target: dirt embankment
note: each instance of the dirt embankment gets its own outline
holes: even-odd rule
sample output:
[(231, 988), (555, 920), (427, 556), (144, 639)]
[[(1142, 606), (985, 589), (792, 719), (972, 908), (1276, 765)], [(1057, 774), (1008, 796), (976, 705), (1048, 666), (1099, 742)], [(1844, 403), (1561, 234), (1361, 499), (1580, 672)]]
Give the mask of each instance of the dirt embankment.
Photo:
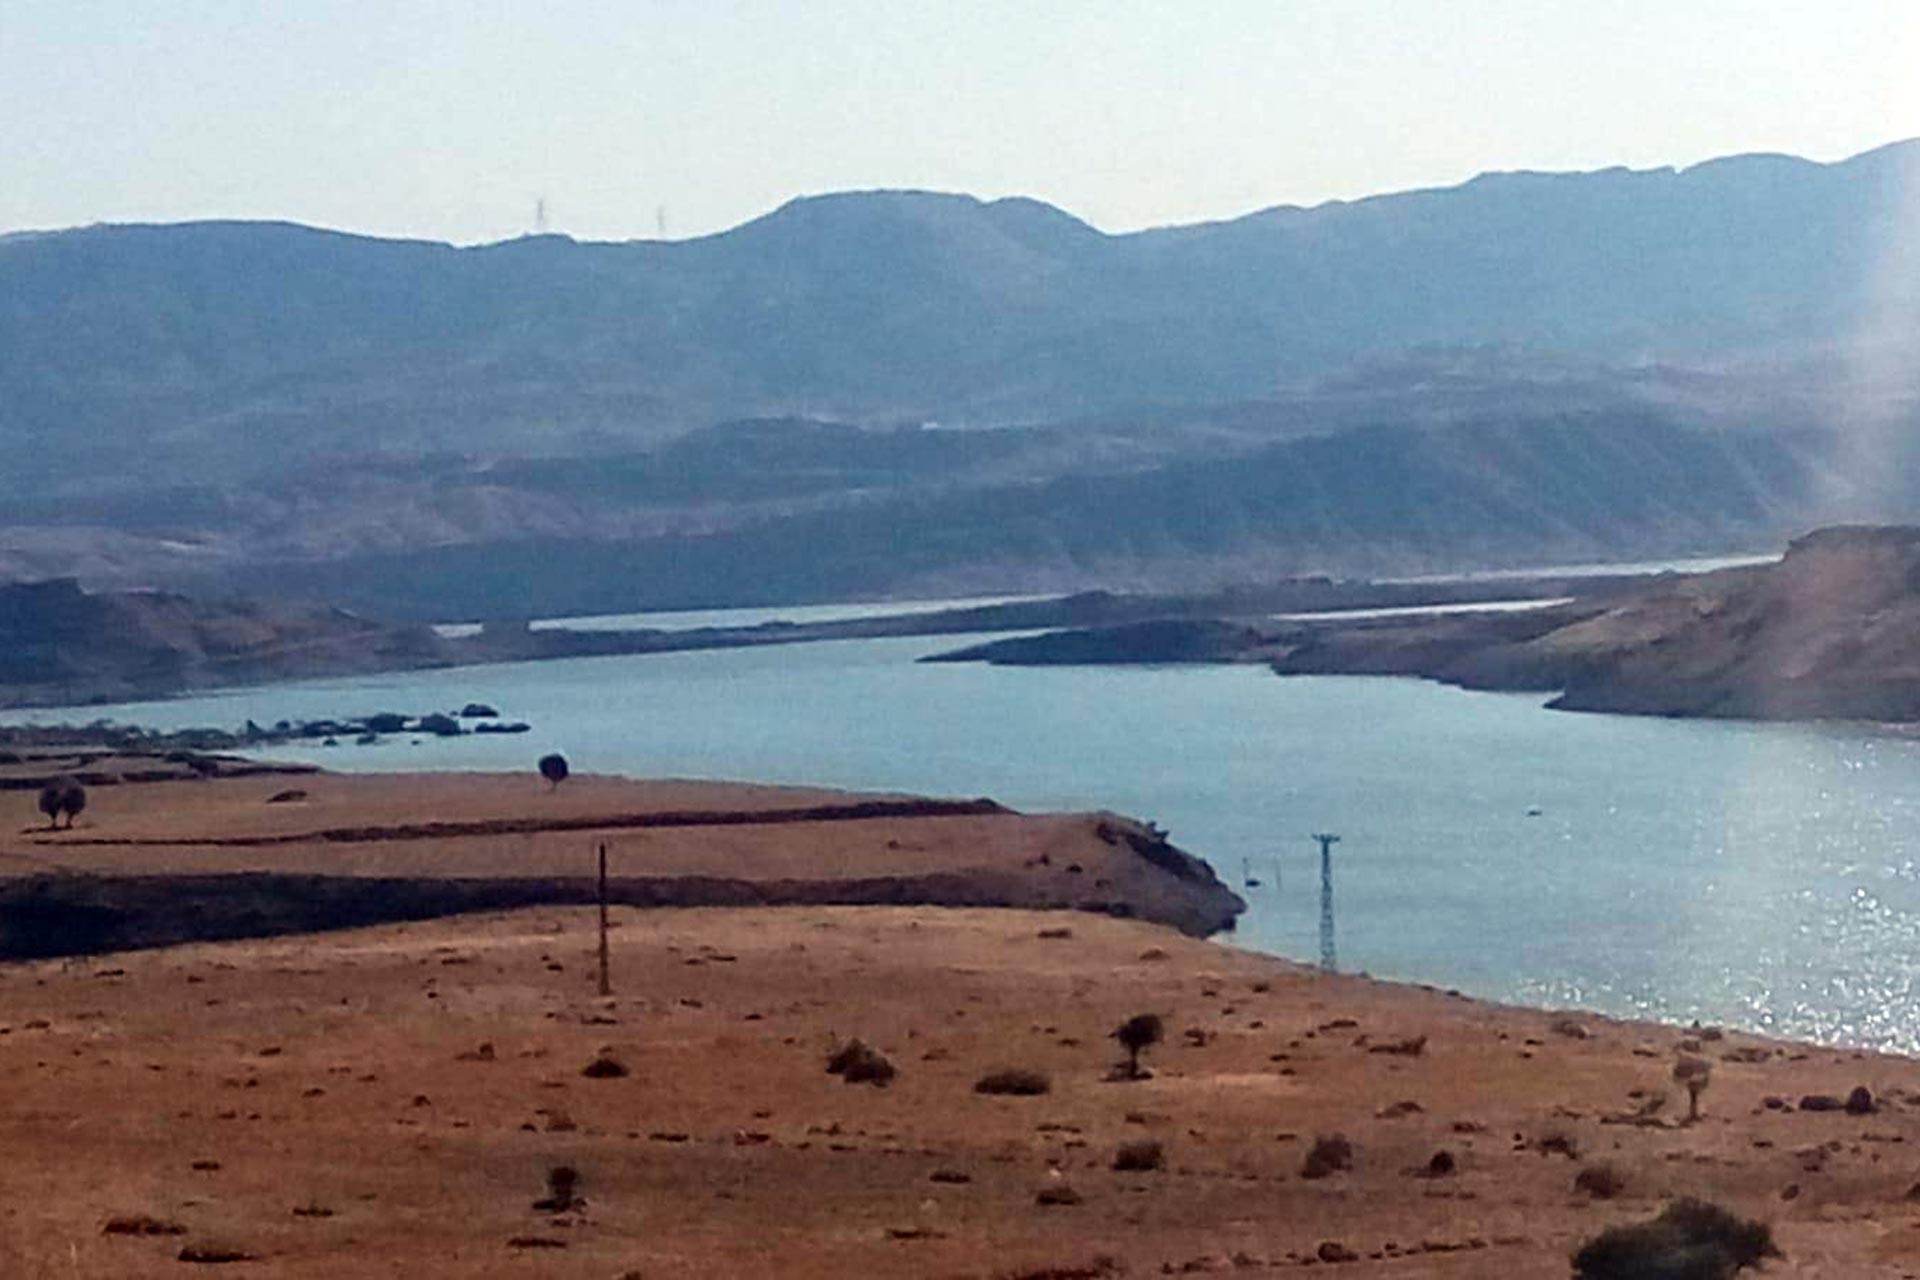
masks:
[(554, 791), (527, 775), (434, 775), (277, 777), (236, 766), (226, 775), (96, 790), (74, 830), (47, 830), (26, 791), (4, 801), (8, 836), (0, 839), (0, 956), (47, 956), (351, 927), (488, 909), (594, 901), (599, 847), (608, 848), (611, 901), (638, 906), (869, 904), (1062, 908), (1158, 921), (1200, 936), (1230, 928), (1243, 905), (1208, 868), (1146, 824), (1112, 815), (1022, 815), (987, 800), (954, 801), (714, 784), (576, 778)]

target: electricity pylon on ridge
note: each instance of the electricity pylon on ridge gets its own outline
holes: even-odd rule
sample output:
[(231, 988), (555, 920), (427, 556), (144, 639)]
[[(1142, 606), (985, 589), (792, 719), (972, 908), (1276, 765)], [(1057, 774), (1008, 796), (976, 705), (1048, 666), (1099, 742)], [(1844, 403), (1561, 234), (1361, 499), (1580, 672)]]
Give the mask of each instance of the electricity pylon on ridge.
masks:
[(1336, 952), (1331, 851), (1333, 845), (1340, 842), (1340, 836), (1332, 833), (1316, 833), (1311, 837), (1319, 843), (1321, 864), (1320, 930), (1320, 965), (1323, 970), (1330, 972), (1337, 970), (1337, 956)]

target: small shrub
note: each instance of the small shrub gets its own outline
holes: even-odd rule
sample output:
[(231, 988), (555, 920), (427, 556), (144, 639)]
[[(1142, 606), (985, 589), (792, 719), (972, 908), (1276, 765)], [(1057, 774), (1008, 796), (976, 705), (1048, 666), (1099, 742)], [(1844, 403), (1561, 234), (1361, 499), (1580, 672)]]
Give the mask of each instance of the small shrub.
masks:
[(630, 1074), (628, 1067), (615, 1056), (603, 1051), (594, 1058), (581, 1072), (584, 1077), (594, 1079), (624, 1078)]
[(557, 753), (551, 753), (540, 758), (537, 768), (542, 776), (548, 783), (551, 790), (567, 779), (570, 773), (569, 765), (565, 757)]
[(224, 1264), (253, 1261), (255, 1255), (241, 1248), (219, 1244), (184, 1245), (177, 1255), (177, 1261), (201, 1264)]
[(1535, 1141), (1535, 1147), (1543, 1155), (1559, 1154), (1571, 1159), (1578, 1159), (1580, 1148), (1577, 1136), (1563, 1129), (1556, 1128), (1546, 1130)]
[(1015, 1096), (1036, 1096), (1048, 1094), (1051, 1088), (1050, 1079), (1044, 1073), (1025, 1069), (1009, 1068), (991, 1072), (979, 1079), (974, 1086), (974, 1091), (981, 1094)]
[(544, 1212), (563, 1213), (583, 1206), (585, 1202), (579, 1195), (579, 1172), (571, 1166), (562, 1165), (550, 1167), (547, 1173), (548, 1197), (533, 1203), (533, 1208)]
[(1575, 1280), (1725, 1280), (1744, 1268), (1757, 1266), (1763, 1259), (1781, 1256), (1766, 1224), (1740, 1218), (1720, 1206), (1685, 1198), (1668, 1206), (1656, 1219), (1607, 1229), (1586, 1242), (1572, 1258)]
[(1874, 1114), (1878, 1109), (1870, 1089), (1862, 1085), (1851, 1090), (1843, 1105), (1846, 1114), (1858, 1116)]
[(1623, 1193), (1626, 1185), (1624, 1177), (1614, 1165), (1606, 1162), (1597, 1162), (1583, 1167), (1577, 1174), (1573, 1184), (1575, 1190), (1600, 1200), (1611, 1200)]
[(1337, 1134), (1318, 1136), (1303, 1161), (1301, 1176), (1306, 1179), (1319, 1179), (1336, 1172), (1351, 1170), (1353, 1161), (1353, 1147), (1345, 1135)]
[(1114, 1171), (1133, 1172), (1157, 1171), (1164, 1166), (1164, 1153), (1161, 1145), (1157, 1140), (1146, 1139), (1124, 1142), (1116, 1151), (1112, 1165)]
[(1428, 1038), (1425, 1034), (1416, 1036), (1382, 1042), (1369, 1047), (1368, 1052), (1372, 1054), (1416, 1057), (1423, 1054)]
[(1036, 1202), (1043, 1206), (1072, 1206), (1081, 1204), (1083, 1197), (1069, 1185), (1061, 1182), (1043, 1187), (1036, 1195)]
[(889, 1085), (897, 1073), (892, 1063), (882, 1054), (857, 1038), (849, 1041), (829, 1058), (826, 1068), (827, 1073), (841, 1076), (844, 1082), (849, 1084), (866, 1083), (883, 1088)]
[(178, 1223), (143, 1214), (109, 1218), (103, 1225), (102, 1232), (108, 1235), (163, 1236), (175, 1236), (185, 1234), (186, 1228)]

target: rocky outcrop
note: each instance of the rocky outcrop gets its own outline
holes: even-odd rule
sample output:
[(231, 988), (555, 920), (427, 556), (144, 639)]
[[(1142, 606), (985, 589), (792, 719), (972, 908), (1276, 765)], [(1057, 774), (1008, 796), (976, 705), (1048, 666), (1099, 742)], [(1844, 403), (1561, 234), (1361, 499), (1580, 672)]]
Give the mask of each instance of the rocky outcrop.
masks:
[(1794, 542), (1780, 564), (1757, 571), (1682, 581), (1606, 612), (1548, 640), (1568, 650), (1583, 645), (1601, 657), (1571, 679), (1555, 707), (1668, 715), (1777, 719), (1840, 718), (1900, 722), (1920, 720), (1920, 527), (1853, 527), (1822, 530)]
[(990, 642), (928, 657), (927, 662), (985, 661), (993, 664), (1035, 665), (1123, 664), (1230, 661), (1240, 659), (1263, 641), (1265, 635), (1256, 628), (1213, 619), (1160, 619), (1113, 626), (1082, 629)]

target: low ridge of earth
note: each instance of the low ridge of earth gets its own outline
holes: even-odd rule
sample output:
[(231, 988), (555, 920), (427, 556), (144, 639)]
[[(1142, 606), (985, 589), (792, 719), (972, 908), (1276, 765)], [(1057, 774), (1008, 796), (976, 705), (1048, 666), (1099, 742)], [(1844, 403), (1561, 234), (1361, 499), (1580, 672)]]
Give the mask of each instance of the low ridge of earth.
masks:
[[(1569, 1253), (1604, 1226), (1648, 1220), (1674, 1195), (1699, 1195), (1768, 1222), (1784, 1255), (1765, 1276), (1896, 1278), (1920, 1270), (1920, 1063), (1719, 1033), (1490, 1006), (1445, 993), (1322, 974), (1143, 923), (1060, 911), (808, 906), (612, 912), (612, 996), (596, 995), (594, 910), (538, 907), (341, 932), (0, 965), (0, 1274), (146, 1278), (196, 1273), (189, 1260), (238, 1256), (227, 1273), (340, 1280), (401, 1275), (591, 1277), (1071, 1277), (1290, 1273), (1309, 1264), (1353, 1277), (1567, 1276)], [(1165, 1039), (1142, 1054), (1147, 1079), (1125, 1079), (1111, 1031), (1143, 1011), (1163, 1019)], [(827, 1073), (828, 1058), (857, 1038), (893, 1070), (882, 1085)], [(1671, 1073), (1683, 1053), (1712, 1065), (1696, 1123)], [(981, 1093), (982, 1078), (1007, 1072), (1028, 1093)]]
[[(87, 809), (72, 829), (51, 830), (37, 808), (37, 786), (54, 774), (43, 756), (0, 767), (0, 956), (54, 955), (219, 938), (271, 935), (535, 904), (592, 902), (596, 891), (596, 848), (607, 847), (612, 900), (646, 906), (844, 903), (1065, 908), (1159, 921), (1201, 936), (1230, 927), (1244, 906), (1203, 861), (1179, 850), (1149, 825), (1112, 814), (1025, 815), (984, 800), (946, 800), (740, 784), (574, 777), (555, 789), (529, 774), (285, 775), (227, 757), (206, 757), (175, 780), (90, 786)], [(81, 777), (110, 780), (110, 756)]]

